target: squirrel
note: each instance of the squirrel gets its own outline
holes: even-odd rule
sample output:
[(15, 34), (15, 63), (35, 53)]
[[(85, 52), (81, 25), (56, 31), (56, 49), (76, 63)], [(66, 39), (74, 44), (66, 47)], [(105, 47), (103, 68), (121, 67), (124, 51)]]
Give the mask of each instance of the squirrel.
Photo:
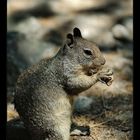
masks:
[(25, 126), (30, 134), (32, 140), (69, 140), (70, 138), (71, 117), (72, 113), (72, 97), (88, 89), (92, 86), (99, 81), (104, 83), (109, 86), (113, 80), (113, 74), (112, 69), (103, 67), (106, 61), (99, 49), (96, 43), (87, 40), (83, 38), (80, 29), (74, 27), (72, 35), (71, 33), (67, 34), (66, 40), (62, 48), (58, 51), (56, 55), (48, 60), (44, 58), (38, 63), (30, 67), (21, 74), (17, 80), (15, 98), (14, 100), (16, 109)]

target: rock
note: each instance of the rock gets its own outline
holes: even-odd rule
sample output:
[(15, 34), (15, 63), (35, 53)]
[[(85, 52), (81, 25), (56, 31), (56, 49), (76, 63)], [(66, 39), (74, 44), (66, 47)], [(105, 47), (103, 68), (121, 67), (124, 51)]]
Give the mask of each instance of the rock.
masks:
[(18, 42), (20, 43), (19, 46), (19, 50), (21, 54), (24, 58), (29, 64), (30, 65), (34, 64), (40, 61), (41, 59), (46, 58), (50, 58), (56, 54), (58, 49), (59, 49), (59, 47), (53, 44), (48, 42), (47, 44), (46, 42), (33, 39), (32, 40), (30, 39), (25, 39), (27, 40), (23, 40), (22, 42)]
[(91, 98), (84, 96), (79, 96), (74, 105), (74, 109), (76, 112), (80, 112), (80, 113), (84, 112), (88, 110), (90, 110), (91, 105), (93, 101), (92, 100)]
[(112, 28), (112, 30), (113, 36), (117, 39), (123, 39), (130, 40), (130, 35), (128, 34), (130, 34), (128, 30), (124, 25), (118, 24), (116, 25)]
[(13, 0), (9, 2), (8, 3), (8, 8), (7, 12), (8, 16), (10, 16), (12, 21), (16, 23), (19, 22), (23, 21), (23, 20), (28, 18), (32, 16), (35, 17), (49, 17), (54, 15), (55, 14), (51, 9), (50, 4), (49, 6), (49, 1), (46, 2), (45, 0), (37, 1), (39, 0), (31, 0), (27, 1), (29, 0), (18, 1), (18, 2), (14, 0)]
[(90, 39), (94, 41), (94, 40), (98, 39), (98, 36), (99, 38), (101, 34), (107, 31), (108, 31), (109, 28), (114, 24), (113, 17), (106, 14), (98, 14), (92, 15), (84, 14), (80, 15), (81, 14), (77, 15), (74, 21), (74, 26), (76, 26), (80, 28), (84, 37), (88, 39)]
[(116, 48), (116, 41), (113, 36), (112, 32), (108, 31), (107, 31), (103, 33), (102, 33), (98, 39), (97, 40), (98, 43), (100, 48), (101, 49), (105, 51), (106, 50), (115, 50)]
[(57, 1), (50, 1), (49, 3), (51, 7), (55, 12), (60, 14), (67, 13), (75, 11), (77, 11), (90, 8), (96, 5), (97, 7), (97, 4), (95, 4), (100, 2), (94, 2), (90, 0), (85, 1), (87, 2), (79, 0), (75, 1), (60, 0)]
[(28, 64), (22, 56), (21, 54), (20, 56), (18, 49), (19, 49), (18, 46), (17, 42), (19, 42), (26, 37), (22, 34), (15, 32), (8, 32), (7, 35), (7, 102), (12, 102), (13, 100), (15, 84), (17, 80), (19, 74), (26, 68), (27, 68)]
[(26, 37), (30, 39), (41, 40), (44, 34), (45, 35), (47, 31), (48, 30), (44, 27), (46, 26), (41, 25), (39, 21), (35, 18), (33, 17), (29, 17), (31, 18), (28, 18), (21, 22), (20, 23), (14, 24), (14, 26), (9, 28), (9, 30), (12, 30), (25, 34)]
[(121, 71), (122, 69), (123, 68), (126, 66), (127, 68), (127, 66), (131, 66), (132, 68), (133, 63), (132, 59), (129, 59), (123, 56), (125, 55), (122, 53), (118, 53), (120, 52), (116, 53), (104, 53), (104, 55), (107, 61), (106, 60), (106, 65), (107, 65), (112, 68), (116, 71), (118, 72), (120, 71), (123, 72)]
[(75, 26), (79, 27), (82, 31), (82, 33), (83, 37), (97, 43), (99, 45), (101, 49), (105, 49), (109, 50), (114, 49), (116, 42), (114, 38), (110, 29), (113, 25), (114, 23), (114, 17), (106, 14), (98, 13), (99, 14), (92, 15), (84, 14), (80, 15), (80, 14), (76, 16), (76, 18), (74, 20), (73, 26)]
[(133, 40), (133, 17), (132, 17), (125, 19), (124, 23), (123, 23), (126, 28), (128, 29), (130, 37), (129, 35), (129, 38), (132, 42)]

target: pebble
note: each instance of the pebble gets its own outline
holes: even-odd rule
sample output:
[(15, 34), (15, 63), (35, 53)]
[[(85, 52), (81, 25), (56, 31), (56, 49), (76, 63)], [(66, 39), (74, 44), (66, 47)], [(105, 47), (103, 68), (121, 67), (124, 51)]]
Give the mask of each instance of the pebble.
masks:
[(84, 96), (79, 96), (75, 103), (74, 107), (76, 112), (83, 112), (89, 110), (93, 101), (92, 100), (91, 98)]
[(118, 24), (116, 25), (112, 28), (112, 30), (113, 36), (118, 39), (123, 39), (130, 40), (130, 34), (128, 30), (124, 25)]

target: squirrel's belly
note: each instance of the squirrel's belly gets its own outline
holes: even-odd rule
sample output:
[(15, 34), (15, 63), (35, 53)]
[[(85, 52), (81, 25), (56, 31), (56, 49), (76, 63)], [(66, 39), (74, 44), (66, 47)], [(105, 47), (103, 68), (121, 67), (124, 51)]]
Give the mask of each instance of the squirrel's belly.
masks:
[(72, 114), (71, 109), (71, 105), (68, 99), (64, 97), (61, 98), (57, 100), (57, 105), (55, 109), (56, 110), (52, 110), (54, 111), (55, 118), (56, 116), (55, 122), (56, 126), (56, 130), (61, 134), (64, 140), (68, 140), (70, 135), (71, 118), (71, 112)]

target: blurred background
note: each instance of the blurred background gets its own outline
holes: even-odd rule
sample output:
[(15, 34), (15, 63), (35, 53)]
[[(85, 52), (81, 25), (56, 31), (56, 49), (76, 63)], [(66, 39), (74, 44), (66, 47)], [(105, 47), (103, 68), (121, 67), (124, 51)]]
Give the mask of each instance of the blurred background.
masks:
[(98, 83), (87, 91), (80, 94), (75, 101), (73, 121), (74, 121), (81, 125), (89, 125), (91, 133), (90, 136), (81, 137), (73, 136), (73, 140), (116, 140), (132, 140), (133, 138), (132, 132), (133, 132), (132, 122), (133, 114), (133, 71), (133, 0), (85, 0), (87, 1), (79, 0), (8, 0), (7, 3), (7, 75), (7, 121), (17, 118), (18, 114), (14, 108), (13, 100), (14, 96), (14, 89), (16, 81), (20, 73), (31, 65), (37, 63), (40, 59), (53, 57), (62, 46), (66, 38), (67, 33), (70, 33), (74, 27), (79, 27), (84, 38), (96, 42), (106, 59), (106, 64), (114, 69), (114, 81), (112, 85), (108, 87), (102, 83)]

